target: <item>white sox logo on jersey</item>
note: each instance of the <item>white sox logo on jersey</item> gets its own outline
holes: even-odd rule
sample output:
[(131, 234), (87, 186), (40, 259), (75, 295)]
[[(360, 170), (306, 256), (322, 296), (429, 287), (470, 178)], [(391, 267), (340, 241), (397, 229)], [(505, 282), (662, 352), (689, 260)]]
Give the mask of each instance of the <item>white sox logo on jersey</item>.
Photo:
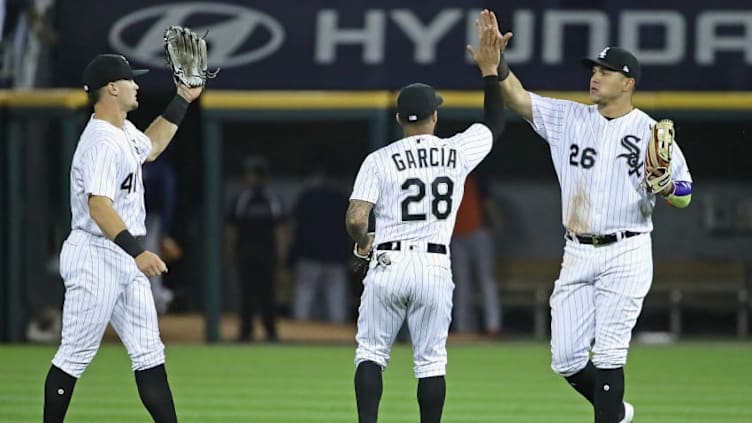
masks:
[(630, 168), (629, 175), (637, 174), (641, 169), (643, 162), (639, 160), (641, 156), (641, 150), (637, 144), (641, 139), (633, 135), (627, 135), (621, 139), (621, 145), (626, 148), (629, 152), (618, 155), (617, 157), (623, 157), (626, 159), (627, 163)]

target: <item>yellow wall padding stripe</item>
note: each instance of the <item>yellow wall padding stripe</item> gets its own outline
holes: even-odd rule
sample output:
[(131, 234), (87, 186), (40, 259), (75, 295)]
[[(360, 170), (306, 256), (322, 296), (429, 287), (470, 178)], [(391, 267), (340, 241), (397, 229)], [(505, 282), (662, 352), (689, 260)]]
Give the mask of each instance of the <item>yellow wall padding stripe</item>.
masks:
[[(210, 109), (291, 109), (392, 108), (397, 94), (390, 91), (215, 91), (208, 90), (201, 98), (203, 106)], [(678, 91), (646, 91), (635, 93), (635, 106), (646, 109), (697, 110), (752, 110), (752, 91), (694, 91), (690, 92)], [(479, 91), (445, 91), (438, 91), (444, 98), (444, 108), (480, 108), (483, 104), (483, 93)], [(590, 98), (586, 92), (574, 91), (542, 91), (537, 94), (590, 104)]]
[[(386, 109), (394, 107), (396, 93), (389, 91), (253, 91), (213, 90), (209, 89), (201, 97), (202, 106), (209, 109), (268, 110), (364, 109)], [(752, 91), (713, 92), (709, 91), (685, 92), (666, 91), (662, 92), (638, 92), (634, 99), (636, 106), (645, 109), (728, 111), (752, 110)], [(11, 107), (44, 107), (77, 108), (86, 106), (87, 100), (84, 91), (80, 89), (47, 89), (26, 91), (16, 90), (0, 90), (0, 106)], [(445, 100), (443, 108), (482, 108), (482, 91), (464, 91), (438, 90)], [(540, 91), (541, 95), (572, 100), (589, 104), (589, 98), (587, 92), (571, 91)]]
[(202, 106), (209, 109), (262, 109), (266, 110), (273, 109), (384, 109), (392, 106), (392, 97), (389, 91), (218, 91), (209, 90), (201, 96)]
[[(636, 92), (634, 98), (635, 107), (645, 109), (698, 110), (752, 110), (752, 92), (667, 92)], [(482, 93), (478, 92), (458, 91), (441, 91), (440, 93), (444, 98), (445, 107), (471, 108), (482, 107)], [(545, 96), (566, 99), (587, 104), (591, 104), (589, 96), (586, 92), (558, 91), (542, 91), (536, 93)]]
[(0, 105), (7, 107), (48, 107), (52, 108), (56, 107), (63, 108), (78, 108), (87, 105), (87, 98), (85, 92), (81, 89), (46, 89), (44, 90), (0, 90)]
[(649, 109), (681, 109), (704, 110), (752, 110), (752, 92), (668, 92), (642, 93), (636, 92), (634, 100), (638, 107)]
[[(360, 91), (354, 92), (326, 91), (213, 91), (209, 90), (202, 97), (203, 107), (211, 109), (315, 109), (338, 108), (391, 108), (394, 104), (397, 93), (386, 91)], [(639, 92), (635, 94), (635, 106), (646, 109), (699, 110), (752, 110), (752, 92), (667, 92)], [(482, 108), (482, 91), (450, 91), (438, 90), (444, 98), (444, 108)], [(591, 104), (587, 92), (561, 91), (541, 91), (541, 95), (571, 100)]]

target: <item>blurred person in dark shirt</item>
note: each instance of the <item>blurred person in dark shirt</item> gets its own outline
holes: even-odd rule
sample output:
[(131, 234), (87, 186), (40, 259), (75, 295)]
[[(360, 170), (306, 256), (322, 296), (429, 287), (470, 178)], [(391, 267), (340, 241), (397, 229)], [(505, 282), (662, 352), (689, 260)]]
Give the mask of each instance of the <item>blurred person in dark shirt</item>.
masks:
[(274, 341), (278, 340), (276, 326), (275, 278), (277, 263), (284, 263), (284, 222), (285, 216), (282, 203), (279, 198), (267, 185), (269, 173), (269, 164), (265, 158), (255, 157), (247, 157), (243, 163), (245, 173), (243, 189), (237, 194), (232, 202), (228, 220), (232, 235), (241, 294), (240, 305), (240, 329), (237, 341), (246, 342), (253, 340), (253, 318), (257, 310), (260, 309), (267, 341)]
[(338, 323), (344, 323), (348, 317), (348, 299), (346, 262), (349, 254), (349, 239), (341, 218), (348, 206), (348, 197), (337, 185), (331, 174), (331, 165), (324, 160), (319, 160), (319, 165), (309, 183), (301, 192), (292, 215), (294, 222), (292, 255), (295, 259), (295, 286), (293, 306), (293, 314), (296, 319), (307, 320), (322, 317), (322, 313), (316, 313), (317, 298), (322, 298), (325, 302), (326, 320)]
[(481, 171), (475, 171), (468, 176), (465, 182), (464, 195), (458, 210), (451, 245), (453, 275), (455, 284), (454, 297), (454, 314), (453, 323), (455, 332), (476, 332), (476, 322), (473, 300), (475, 292), (481, 303), (483, 316), (483, 332), (490, 337), (498, 336), (501, 330), (502, 316), (498, 290), (498, 284), (495, 273), (494, 231), (499, 232), (501, 224), (501, 214), (489, 194), (489, 181)]
[[(150, 251), (159, 251), (167, 264), (182, 258), (182, 250), (179, 244), (172, 236), (174, 224), (176, 201), (176, 176), (173, 168), (168, 160), (163, 159), (145, 164), (143, 168), (143, 180), (145, 192), (146, 218), (147, 235), (145, 241), (145, 247)], [(156, 307), (159, 314), (166, 313), (174, 297), (172, 290), (165, 286), (162, 275), (149, 278)]]

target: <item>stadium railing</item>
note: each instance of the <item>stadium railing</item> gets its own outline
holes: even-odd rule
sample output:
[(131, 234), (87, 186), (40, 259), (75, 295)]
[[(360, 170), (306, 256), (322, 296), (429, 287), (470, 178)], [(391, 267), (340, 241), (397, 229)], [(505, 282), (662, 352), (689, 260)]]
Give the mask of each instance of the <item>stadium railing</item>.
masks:
[[(667, 313), (669, 318), (668, 330), (676, 340), (683, 335), (683, 316), (687, 310), (716, 311), (735, 314), (736, 322), (736, 336), (743, 340), (749, 336), (749, 322), (750, 300), (747, 277), (750, 272), (745, 263), (738, 261), (721, 261), (657, 260), (654, 264), (653, 283), (644, 303), (644, 309)], [(513, 259), (498, 261), (497, 266), (497, 274), (500, 285), (499, 295), (502, 307), (521, 307), (532, 311), (534, 326), (534, 336), (541, 340), (547, 335), (550, 316), (549, 298), (560, 269), (561, 260)]]

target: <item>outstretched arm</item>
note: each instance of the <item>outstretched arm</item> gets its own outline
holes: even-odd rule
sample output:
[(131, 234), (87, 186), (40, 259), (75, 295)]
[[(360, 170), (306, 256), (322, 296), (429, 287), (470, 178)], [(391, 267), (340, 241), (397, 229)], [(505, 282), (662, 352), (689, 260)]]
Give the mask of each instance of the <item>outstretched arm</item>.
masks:
[(174, 136), (191, 102), (198, 98), (204, 87), (189, 88), (180, 83), (177, 88), (177, 94), (168, 105), (163, 113), (154, 120), (144, 133), (149, 137), (152, 143), (152, 148), (146, 161), (154, 161), (167, 147)]
[(510, 108), (526, 120), (532, 122), (533, 118), (532, 113), (532, 101), (529, 93), (523, 86), (517, 77), (510, 71), (505, 79), (500, 80), (499, 84), (501, 88), (502, 96)]
[[(500, 58), (498, 77), (502, 95), (507, 106), (528, 121), (532, 121), (532, 103), (529, 92), (525, 89), (520, 81), (510, 70), (503, 55), (503, 52), (507, 45), (513, 34), (509, 32), (502, 34), (498, 28), (498, 21), (494, 12), (485, 10), (481, 13), (480, 22), (480, 28), (491, 27), (496, 29), (497, 36), (500, 40), (502, 54)], [(479, 38), (481, 36), (480, 29), (478, 29)]]
[[(503, 131), (505, 125), (504, 104), (498, 86), (498, 69), (501, 55), (503, 39), (497, 36), (498, 30), (488, 22), (482, 22), (481, 19), (475, 21), (480, 43), (477, 52), (471, 45), (466, 46), (468, 51), (480, 70), (484, 81), (484, 117), (483, 121), (491, 131), (493, 140), (496, 140)], [(487, 9), (481, 13), (489, 13)]]

